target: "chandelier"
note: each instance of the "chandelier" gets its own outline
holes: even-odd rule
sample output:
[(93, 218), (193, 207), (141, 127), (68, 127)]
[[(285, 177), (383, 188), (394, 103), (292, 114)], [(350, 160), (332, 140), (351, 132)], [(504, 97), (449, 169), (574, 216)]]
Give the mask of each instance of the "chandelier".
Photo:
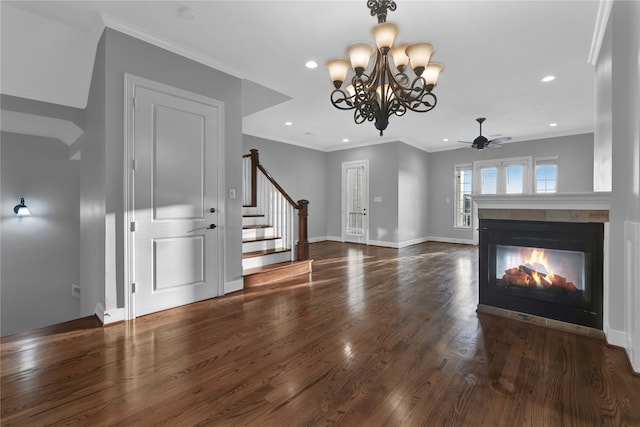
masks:
[[(444, 67), (441, 63), (429, 62), (436, 47), (431, 43), (400, 44), (394, 47), (393, 43), (398, 32), (398, 26), (386, 20), (387, 10), (395, 11), (397, 6), (394, 0), (368, 0), (367, 4), (372, 16), (377, 16), (378, 24), (371, 29), (377, 45), (374, 67), (371, 71), (366, 71), (375, 48), (365, 43), (355, 43), (348, 46), (346, 52), (349, 58), (332, 58), (327, 63), (330, 76), (335, 88), (331, 94), (331, 102), (337, 108), (343, 110), (354, 110), (354, 120), (357, 125), (372, 120), (382, 136), (391, 115), (403, 116), (408, 110), (419, 112), (428, 112), (436, 106), (437, 97), (431, 92), (436, 85), (438, 76)], [(345, 89), (341, 89), (347, 77), (350, 68), (354, 69), (350, 84)], [(411, 69), (416, 76), (412, 79), (404, 72)]]

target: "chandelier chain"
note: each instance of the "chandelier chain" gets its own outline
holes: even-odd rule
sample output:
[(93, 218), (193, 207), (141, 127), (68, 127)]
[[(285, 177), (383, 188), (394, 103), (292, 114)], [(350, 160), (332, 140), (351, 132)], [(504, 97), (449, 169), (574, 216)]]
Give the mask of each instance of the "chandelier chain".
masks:
[(386, 22), (387, 10), (395, 11), (397, 7), (395, 1), (391, 0), (367, 0), (367, 6), (370, 10), (371, 16), (377, 16), (378, 20), (378, 23)]

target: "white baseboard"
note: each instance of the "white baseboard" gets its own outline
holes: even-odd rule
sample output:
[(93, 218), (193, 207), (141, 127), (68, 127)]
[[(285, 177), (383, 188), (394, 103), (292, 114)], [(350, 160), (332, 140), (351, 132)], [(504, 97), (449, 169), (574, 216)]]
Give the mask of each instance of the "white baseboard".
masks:
[(604, 332), (608, 344), (620, 347), (625, 349), (631, 363), (632, 368), (635, 372), (640, 374), (640, 364), (636, 361), (634, 361), (634, 349), (633, 349), (630, 335), (623, 331), (607, 328)]
[(398, 243), (398, 247), (401, 248), (418, 244), (423, 243), (429, 241), (429, 237), (421, 237), (423, 238), (414, 239), (401, 242)]
[(474, 243), (472, 239), (461, 239), (445, 237), (433, 236), (428, 236), (426, 241), (433, 241), (438, 242), (449, 243), (464, 244), (473, 245)]
[(606, 339), (609, 344), (625, 348), (627, 347), (627, 336), (626, 332), (609, 328), (603, 332), (605, 332)]
[(327, 236), (320, 236), (322, 237), (318, 237), (308, 238), (308, 242), (311, 243), (315, 243), (324, 241), (329, 240)]
[(119, 322), (125, 320), (125, 308), (117, 308), (106, 311), (101, 303), (96, 303), (95, 314), (99, 319), (103, 325), (106, 325)]
[(104, 308), (101, 303), (97, 303), (95, 309), (94, 313), (99, 319), (102, 324), (105, 324), (104, 319)]
[(368, 243), (369, 245), (376, 246), (386, 247), (398, 249), (400, 247), (398, 242), (393, 242), (381, 241), (373, 240), (369, 240)]
[[(458, 239), (445, 237), (431, 236), (421, 238), (403, 241), (404, 242), (394, 242), (371, 240), (367, 241), (369, 245), (387, 247), (399, 249), (405, 247), (430, 241), (448, 243), (467, 244), (472, 245), (474, 244), (472, 239)], [(327, 236), (323, 238), (318, 238), (314, 242), (326, 240), (340, 242), (344, 242), (343, 237), (333, 236)]]
[(229, 282), (225, 282), (224, 287), (224, 293), (225, 295), (230, 293), (239, 291), (243, 289), (244, 287), (243, 278), (242, 278)]

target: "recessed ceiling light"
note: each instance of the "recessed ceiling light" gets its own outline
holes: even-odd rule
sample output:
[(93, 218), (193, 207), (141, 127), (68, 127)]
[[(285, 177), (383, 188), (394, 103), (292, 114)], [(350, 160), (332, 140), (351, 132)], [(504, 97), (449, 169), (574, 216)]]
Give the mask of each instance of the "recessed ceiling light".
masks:
[(350, 141), (348, 138), (343, 138), (342, 141), (344, 143), (346, 143)]
[(556, 77), (552, 75), (547, 75), (549, 76), (545, 76), (542, 80), (541, 78), (541, 82), (550, 82), (554, 80), (555, 80)]
[(177, 12), (178, 16), (185, 20), (191, 21), (192, 20), (196, 17), (196, 14), (194, 10), (190, 8), (185, 6), (178, 9)]
[(318, 63), (316, 61), (310, 60), (306, 62), (305, 65), (308, 69), (314, 69), (318, 67)]
[(286, 123), (285, 121), (285, 126), (292, 126), (293, 124), (292, 122), (288, 121)]
[(450, 140), (448, 138), (444, 138), (443, 141), (443, 142), (447, 142)]
[(558, 126), (558, 123), (550, 123), (549, 125), (550, 127), (554, 127)]

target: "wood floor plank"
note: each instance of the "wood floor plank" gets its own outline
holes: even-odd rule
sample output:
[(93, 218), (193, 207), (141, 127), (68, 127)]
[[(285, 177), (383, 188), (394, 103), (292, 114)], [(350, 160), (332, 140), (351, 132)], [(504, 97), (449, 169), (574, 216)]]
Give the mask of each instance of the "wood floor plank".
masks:
[(396, 249), (332, 242), (311, 243), (310, 254), (315, 260), (313, 274), (281, 281), (276, 284), (141, 317), (136, 320), (102, 328), (90, 318), (1, 339), (0, 422), (3, 426), (79, 425), (260, 426), (640, 426), (640, 376), (633, 374), (623, 349), (608, 346), (604, 341), (477, 312), (477, 251), (476, 247), (432, 242)]

